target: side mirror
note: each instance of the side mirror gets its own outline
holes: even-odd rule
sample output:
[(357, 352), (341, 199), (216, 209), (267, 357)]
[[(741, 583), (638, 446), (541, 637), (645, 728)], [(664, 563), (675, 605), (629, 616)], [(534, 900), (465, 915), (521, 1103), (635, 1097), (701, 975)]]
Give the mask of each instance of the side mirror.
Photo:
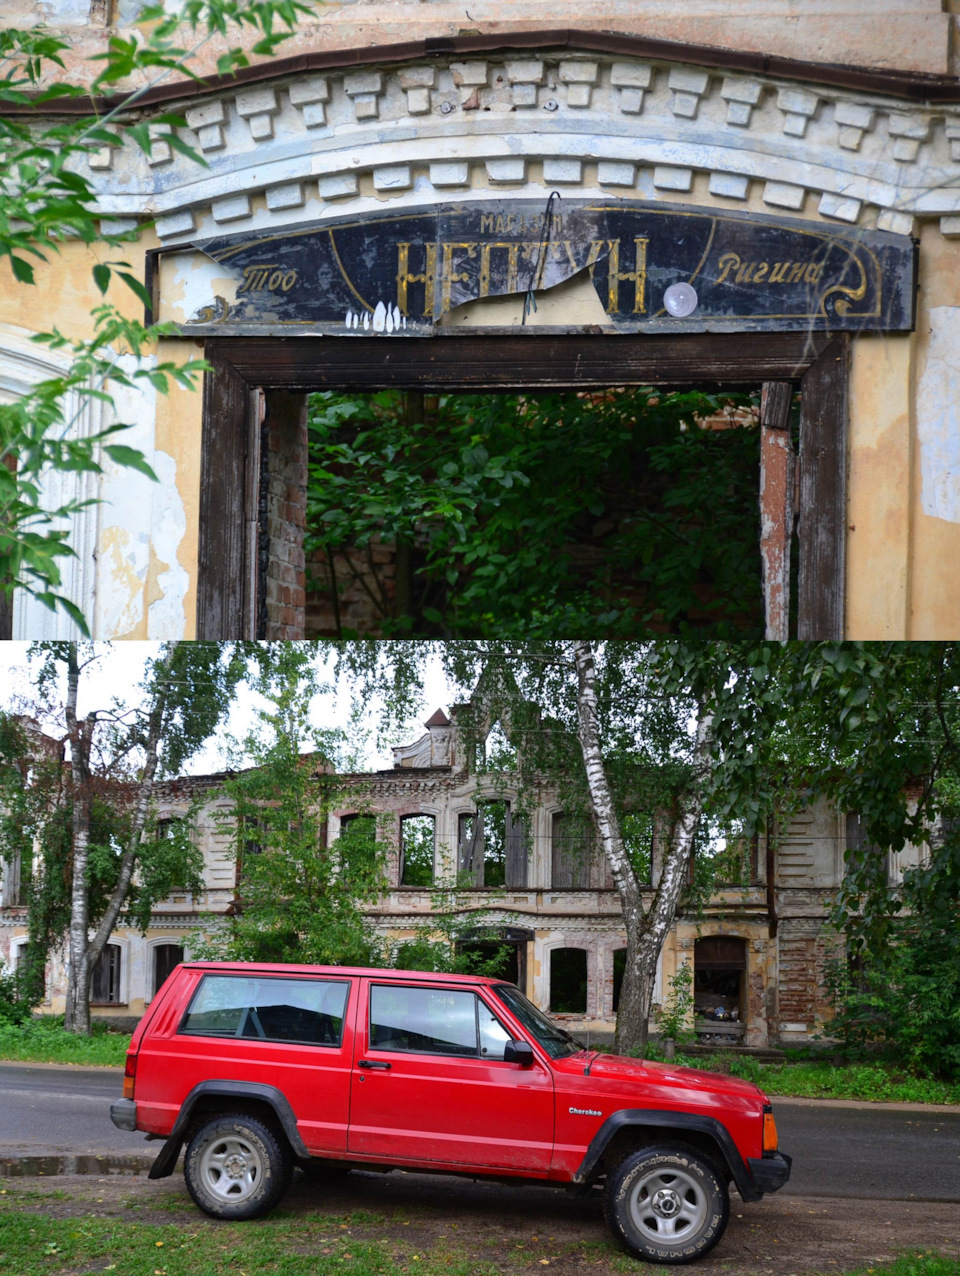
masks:
[(534, 1059), (534, 1053), (532, 1047), (528, 1042), (521, 1040), (512, 1040), (505, 1043), (503, 1057), (504, 1061), (517, 1063), (524, 1067), (532, 1066)]

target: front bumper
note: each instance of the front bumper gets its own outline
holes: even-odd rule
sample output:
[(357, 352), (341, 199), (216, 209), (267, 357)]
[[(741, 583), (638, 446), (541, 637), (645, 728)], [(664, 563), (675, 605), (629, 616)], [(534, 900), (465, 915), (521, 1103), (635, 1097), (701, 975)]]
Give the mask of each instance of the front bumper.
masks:
[(132, 1132), (136, 1130), (136, 1102), (131, 1099), (120, 1099), (111, 1103), (110, 1116), (113, 1123), (119, 1129)]
[(759, 1192), (766, 1194), (779, 1190), (788, 1180), (791, 1172), (792, 1158), (778, 1151), (766, 1155), (762, 1158), (749, 1158), (748, 1163)]

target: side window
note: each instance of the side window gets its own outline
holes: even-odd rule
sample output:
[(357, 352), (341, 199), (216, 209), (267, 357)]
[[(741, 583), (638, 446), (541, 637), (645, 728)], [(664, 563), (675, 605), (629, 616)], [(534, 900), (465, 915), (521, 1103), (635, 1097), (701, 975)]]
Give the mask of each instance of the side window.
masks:
[(378, 1050), (437, 1054), (465, 1057), (478, 1057), (477, 999), (473, 993), (437, 988), (373, 985), (370, 991), (370, 1048)]
[(315, 1045), (338, 1046), (341, 1042), (343, 1019), (349, 986), (346, 982), (206, 975), (202, 982), (179, 1029), (183, 1034), (223, 1037), (237, 1037)]
[(492, 1060), (503, 1060), (504, 1054), (504, 1045), (513, 1039), (493, 1013), (482, 1000), (478, 1000), (478, 1015), (480, 1039), (480, 1056)]

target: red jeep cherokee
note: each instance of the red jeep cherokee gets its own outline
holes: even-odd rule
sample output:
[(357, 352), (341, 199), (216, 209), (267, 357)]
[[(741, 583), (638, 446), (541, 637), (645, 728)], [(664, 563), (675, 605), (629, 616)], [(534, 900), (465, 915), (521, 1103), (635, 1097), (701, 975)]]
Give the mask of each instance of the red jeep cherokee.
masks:
[(122, 1098), (110, 1107), (115, 1126), (167, 1138), (149, 1177), (169, 1176), (186, 1141), (185, 1182), (197, 1206), (217, 1218), (244, 1219), (260, 1216), (279, 1203), (295, 1165), (424, 1169), (560, 1185), (579, 1195), (602, 1183), (607, 1224), (630, 1254), (661, 1263), (685, 1262), (703, 1255), (720, 1239), (729, 1217), (728, 1182), (749, 1202), (781, 1187), (790, 1175), (790, 1158), (780, 1153), (770, 1103), (754, 1085), (728, 1076), (598, 1053), (559, 1029), (511, 984), (492, 979), (374, 969), (200, 962), (175, 968), (132, 1036)]

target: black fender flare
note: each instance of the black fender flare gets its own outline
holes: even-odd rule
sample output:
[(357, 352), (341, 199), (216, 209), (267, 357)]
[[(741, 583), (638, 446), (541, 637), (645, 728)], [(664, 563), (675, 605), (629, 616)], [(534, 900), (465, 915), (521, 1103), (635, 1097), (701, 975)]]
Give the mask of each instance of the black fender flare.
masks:
[(728, 1130), (718, 1119), (704, 1115), (660, 1110), (623, 1109), (610, 1116), (601, 1126), (594, 1136), (580, 1165), (573, 1177), (573, 1184), (584, 1191), (588, 1190), (593, 1180), (597, 1166), (608, 1143), (619, 1130), (628, 1126), (705, 1134), (713, 1140), (729, 1170), (735, 1186), (744, 1201), (759, 1201), (763, 1194), (759, 1189), (749, 1166), (745, 1162)]
[(191, 1116), (199, 1101), (210, 1096), (250, 1099), (266, 1102), (273, 1110), (296, 1156), (304, 1160), (310, 1155), (298, 1130), (294, 1112), (285, 1095), (276, 1087), (259, 1083), (225, 1080), (208, 1080), (198, 1084), (189, 1092), (183, 1102), (171, 1132), (148, 1174), (149, 1179), (157, 1179), (171, 1175), (175, 1167)]

